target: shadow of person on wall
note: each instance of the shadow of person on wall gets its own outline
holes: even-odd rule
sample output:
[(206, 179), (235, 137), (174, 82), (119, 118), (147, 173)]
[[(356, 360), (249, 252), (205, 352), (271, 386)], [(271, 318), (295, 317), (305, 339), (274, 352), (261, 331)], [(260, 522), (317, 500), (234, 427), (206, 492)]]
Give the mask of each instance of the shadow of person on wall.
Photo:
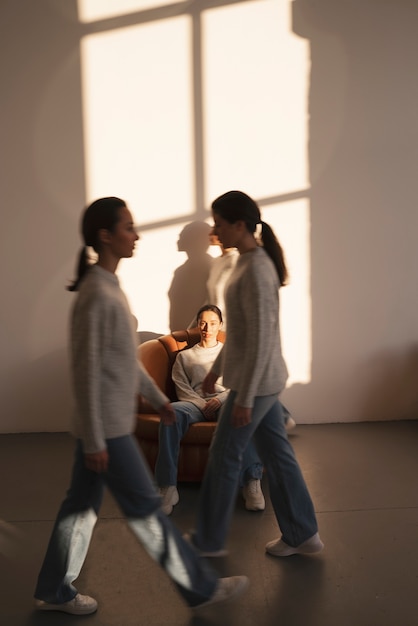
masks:
[(188, 328), (201, 304), (207, 300), (207, 289), (206, 285), (213, 259), (207, 252), (210, 244), (209, 235), (211, 228), (205, 221), (193, 221), (186, 225), (180, 233), (177, 243), (179, 252), (186, 252), (188, 259), (175, 270), (168, 294), (170, 306), (169, 317), (169, 325), (171, 331)]

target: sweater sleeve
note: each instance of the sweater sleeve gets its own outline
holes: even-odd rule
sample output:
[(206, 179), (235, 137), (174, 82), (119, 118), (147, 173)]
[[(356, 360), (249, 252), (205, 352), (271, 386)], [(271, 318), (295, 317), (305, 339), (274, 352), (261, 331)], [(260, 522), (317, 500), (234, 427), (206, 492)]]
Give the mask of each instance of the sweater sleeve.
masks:
[(153, 379), (146, 370), (142, 363), (138, 362), (139, 370), (139, 393), (147, 399), (153, 407), (154, 409), (158, 410), (169, 401), (168, 397), (161, 391)]
[(259, 388), (261, 379), (268, 366), (267, 360), (271, 348), (270, 344), (272, 335), (269, 328), (276, 323), (273, 318), (277, 313), (277, 305), (268, 296), (275, 291), (266, 283), (269, 277), (261, 272), (255, 272), (253, 265), (245, 275), (245, 287), (242, 291), (245, 298), (245, 306), (242, 302), (241, 312), (245, 317), (246, 332), (244, 358), (240, 365), (240, 378), (236, 401), (237, 404), (246, 407), (252, 407)]
[(111, 327), (108, 312), (103, 310), (100, 303), (93, 298), (88, 298), (81, 303), (73, 315), (72, 326), (72, 371), (75, 399), (80, 417), (81, 437), (83, 444), (83, 448), (86, 453), (93, 453), (103, 451), (106, 447), (100, 400), (100, 385), (102, 365), (105, 349), (106, 336)]

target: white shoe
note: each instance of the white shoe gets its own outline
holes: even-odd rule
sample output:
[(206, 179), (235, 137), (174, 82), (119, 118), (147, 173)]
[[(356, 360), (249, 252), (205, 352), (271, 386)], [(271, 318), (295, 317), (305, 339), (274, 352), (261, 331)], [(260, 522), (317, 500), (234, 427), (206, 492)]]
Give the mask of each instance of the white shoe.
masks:
[(266, 552), (274, 556), (285, 557), (297, 554), (312, 554), (320, 552), (324, 547), (324, 545), (320, 538), (318, 533), (317, 533), (297, 547), (293, 547), (287, 544), (281, 539), (272, 541), (266, 544)]
[(261, 484), (260, 480), (250, 480), (242, 489), (242, 494), (245, 501), (245, 506), (247, 510), (254, 511), (263, 511), (265, 508), (265, 501), (263, 493), (261, 488)]
[(85, 615), (93, 613), (98, 609), (98, 603), (94, 598), (84, 595), (78, 593), (72, 600), (59, 604), (49, 603), (35, 598), (35, 609), (43, 611), (59, 611), (70, 614), (77, 615)]
[(288, 433), (293, 430), (296, 426), (296, 423), (294, 419), (290, 416), (285, 421), (285, 429), (287, 433)]
[(246, 576), (232, 576), (218, 579), (218, 583), (214, 593), (210, 599), (192, 608), (196, 610), (215, 604), (231, 600), (239, 595), (248, 587), (249, 581)]
[(171, 514), (174, 506), (179, 502), (179, 496), (177, 488), (175, 485), (164, 487), (160, 487), (159, 492), (162, 499), (161, 510), (167, 515)]

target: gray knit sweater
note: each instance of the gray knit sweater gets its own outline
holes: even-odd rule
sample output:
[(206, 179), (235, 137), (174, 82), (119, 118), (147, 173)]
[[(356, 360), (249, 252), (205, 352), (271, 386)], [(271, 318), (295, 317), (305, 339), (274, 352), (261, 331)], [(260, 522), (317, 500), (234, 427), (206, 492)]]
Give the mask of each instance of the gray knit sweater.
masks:
[(126, 435), (133, 431), (137, 400), (139, 390), (157, 410), (169, 399), (162, 393), (137, 359), (137, 344), (135, 334), (134, 320), (124, 293), (121, 289), (116, 275), (94, 264), (82, 281), (72, 313), (71, 322), (71, 367), (75, 405), (72, 430), (75, 436), (82, 439), (84, 452), (91, 453), (100, 451), (106, 448), (105, 440)]
[(217, 381), (214, 395), (203, 396), (202, 385), (203, 381), (221, 350), (224, 345), (219, 341), (214, 347), (203, 347), (198, 344), (189, 349), (184, 350), (178, 354), (174, 363), (172, 370), (172, 378), (175, 384), (178, 400), (191, 402), (202, 411), (209, 397), (216, 397), (223, 404), (226, 399), (228, 392), (223, 385), (221, 379)]
[(279, 321), (279, 283), (276, 270), (270, 258), (263, 248), (259, 247), (254, 250), (241, 255), (229, 280), (225, 296), (228, 325), (228, 331), (225, 344), (212, 369), (216, 373), (223, 376), (223, 382), (228, 388), (237, 392), (236, 403), (241, 406), (252, 407), (256, 396), (279, 394), (284, 389), (288, 374), (286, 365), (281, 352), (281, 343)]

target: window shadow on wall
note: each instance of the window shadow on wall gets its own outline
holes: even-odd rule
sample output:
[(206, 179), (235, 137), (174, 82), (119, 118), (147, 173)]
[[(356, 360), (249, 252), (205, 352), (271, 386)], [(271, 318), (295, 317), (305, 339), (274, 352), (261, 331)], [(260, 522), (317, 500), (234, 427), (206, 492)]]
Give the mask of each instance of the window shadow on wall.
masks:
[[(418, 215), (416, 204), (418, 77), (418, 3), (402, 0), (336, 2), (332, 0), (294, 0), (292, 4), (294, 34), (309, 40), (311, 56), (309, 103), (309, 161), (311, 220), (312, 382), (287, 389), (285, 400), (296, 419), (312, 406), (312, 421), (380, 419), (381, 407), (371, 400), (380, 394), (384, 399), (386, 416), (408, 417), (416, 411), (418, 365), (411, 339), (416, 328), (416, 283)], [(65, 328), (60, 320), (67, 319), (70, 297), (55, 277), (72, 275), (79, 239), (75, 227), (85, 200), (84, 155), (79, 41), (85, 34), (118, 28), (164, 16), (165, 8), (80, 26), (75, 0), (18, 0), (1, 2), (1, 33), (5, 51), (0, 62), (2, 90), (2, 133), (3, 155), (0, 180), (7, 207), (7, 231), (3, 233), (1, 251), (4, 268), (14, 267), (3, 275), (2, 292), (10, 295), (2, 304), (2, 398), (5, 429), (27, 428), (27, 415), (34, 411), (30, 398), (38, 398), (34, 427), (49, 427), (58, 411), (66, 411), (66, 397), (54, 408), (32, 388), (22, 400), (22, 381), (17, 373), (23, 364), (28, 387), (39, 384), (39, 366), (49, 360), (39, 348), (39, 336), (45, 337), (44, 351), (56, 356), (53, 360), (63, 377), (67, 375), (65, 355), (55, 348), (65, 342)], [(177, 3), (180, 10), (187, 4), (194, 20), (194, 81), (196, 188), (195, 213), (148, 225), (144, 229), (204, 219), (209, 215), (204, 205), (202, 102), (198, 16), (205, 2)], [(48, 296), (40, 308), (39, 295), (45, 292), (45, 285), (52, 285)], [(409, 399), (399, 413), (400, 397)], [(44, 327), (34, 326), (38, 319), (44, 319)], [(392, 380), (392, 394), (384, 393)], [(210, 6), (234, 4), (218, 1)]]

